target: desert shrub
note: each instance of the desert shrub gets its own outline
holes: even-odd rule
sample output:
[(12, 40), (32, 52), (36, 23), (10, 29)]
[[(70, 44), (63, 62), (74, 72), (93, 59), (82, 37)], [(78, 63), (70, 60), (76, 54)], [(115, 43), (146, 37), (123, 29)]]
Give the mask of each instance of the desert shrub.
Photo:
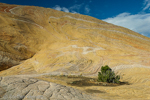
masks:
[(112, 70), (107, 64), (106, 66), (102, 66), (101, 68), (101, 72), (98, 72), (98, 81), (101, 82), (115, 83), (120, 83), (119, 79), (120, 81), (120, 76), (118, 75), (116, 76), (114, 72)]

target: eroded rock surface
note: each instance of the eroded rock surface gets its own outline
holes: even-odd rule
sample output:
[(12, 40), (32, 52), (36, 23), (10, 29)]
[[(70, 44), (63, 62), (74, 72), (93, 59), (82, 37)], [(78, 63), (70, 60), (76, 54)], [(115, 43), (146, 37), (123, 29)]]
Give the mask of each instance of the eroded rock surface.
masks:
[[(45, 81), (32, 78), (28, 78), (16, 76), (17, 77), (1, 77), (0, 80), (0, 100), (92, 100), (90, 99), (97, 100), (93, 97), (91, 96), (81, 92), (81, 91), (74, 89), (70, 87), (57, 84), (50, 82)], [(101, 100), (103, 99), (98, 99)]]

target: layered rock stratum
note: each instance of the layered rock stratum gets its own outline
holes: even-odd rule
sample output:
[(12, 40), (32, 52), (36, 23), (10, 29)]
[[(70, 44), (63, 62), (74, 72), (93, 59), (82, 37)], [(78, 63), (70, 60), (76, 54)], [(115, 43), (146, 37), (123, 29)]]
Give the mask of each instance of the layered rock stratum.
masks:
[[(48, 8), (30, 6), (12, 5), (0, 3), (0, 71), (1, 69), (0, 76), (1, 76), (0, 80), (0, 100), (26, 100), (30, 99), (41, 100), (58, 100), (62, 99), (66, 100), (87, 100), (96, 99), (100, 100), (105, 99), (117, 100), (125, 99), (146, 100), (150, 99), (150, 38), (144, 36), (140, 34), (125, 28), (111, 24), (95, 18), (89, 16), (78, 14), (67, 13)], [(109, 65), (115, 72), (121, 76), (121, 81), (125, 81), (130, 83), (130, 85), (125, 85), (114, 87), (99, 87), (95, 86), (81, 87), (71, 86), (57, 79), (51, 78), (48, 79), (44, 76), (59, 75), (81, 75), (88, 77), (96, 77), (98, 72), (103, 65)], [(88, 93), (87, 94), (86, 90), (93, 90), (96, 92)], [(97, 92), (95, 91), (103, 91), (101, 92)]]

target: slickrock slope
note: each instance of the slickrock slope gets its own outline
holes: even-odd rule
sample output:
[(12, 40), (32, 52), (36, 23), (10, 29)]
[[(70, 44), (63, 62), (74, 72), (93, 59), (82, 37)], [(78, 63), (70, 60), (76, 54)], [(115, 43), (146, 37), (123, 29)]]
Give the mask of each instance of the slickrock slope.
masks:
[[(11, 78), (10, 75), (29, 74), (35, 77), (46, 75), (56, 75), (67, 74), (90, 76), (96, 76), (102, 65), (108, 65), (117, 73), (121, 75), (121, 81), (127, 81), (133, 85), (127, 86), (113, 87), (88, 87), (99, 89), (106, 92), (105, 96), (102, 94), (91, 94), (107, 99), (111, 99), (117, 100), (114, 98), (121, 99), (136, 99), (138, 98), (143, 100), (146, 99), (150, 99), (150, 60), (150, 38), (141, 35), (128, 29), (110, 24), (92, 17), (78, 14), (67, 13), (46, 8), (31, 6), (10, 5), (8, 4), (0, 3), (0, 70), (1, 70), (0, 74), (4, 79)], [(4, 88), (4, 95), (1, 95), (0, 97), (5, 98), (7, 95), (12, 96), (7, 89)], [(17, 76), (21, 78), (19, 78), (16, 83), (16, 85), (25, 84), (21, 76)], [(40, 84), (54, 84), (57, 88), (57, 85), (48, 81), (42, 81), (41, 79)], [(28, 93), (22, 92), (21, 96), (24, 97)], [(1, 90), (6, 81), (0, 84)], [(39, 84), (32, 88), (32, 90), (35, 91)], [(6, 84), (6, 88), (10, 89), (10, 86)], [(30, 83), (30, 79), (27, 79), (27, 83)], [(15, 88), (16, 93), (15, 96), (19, 92)], [(63, 86), (59, 85), (58, 88), (65, 87)], [(84, 91), (83, 87), (78, 89), (80, 89)], [(30, 95), (30, 91), (26, 89)], [(77, 95), (77, 92), (73, 95)], [(38, 93), (34, 95), (38, 96)], [(87, 99), (82, 97), (80, 98)], [(33, 94), (30, 96), (34, 96)], [(59, 96), (59, 90), (58, 93)]]
[(0, 91), (1, 89), (0, 94), (2, 98), (0, 98), (0, 100), (92, 100), (90, 99), (97, 100), (93, 98), (95, 97), (91, 97), (88, 95), (72, 88), (50, 82), (48, 82), (40, 80), (35, 79), (28, 77), (24, 78), (26, 77), (21, 78), (23, 77), (1, 77), (0, 84), (1, 84)]

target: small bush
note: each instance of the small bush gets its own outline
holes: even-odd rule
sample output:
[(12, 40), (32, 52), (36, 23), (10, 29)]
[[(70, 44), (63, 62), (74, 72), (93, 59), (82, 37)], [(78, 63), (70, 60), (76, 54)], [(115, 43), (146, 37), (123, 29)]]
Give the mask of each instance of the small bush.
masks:
[(101, 72), (98, 72), (98, 81), (101, 82), (115, 83), (120, 83), (119, 79), (120, 81), (120, 76), (118, 75), (116, 76), (114, 72), (112, 70), (107, 64), (106, 66), (102, 66), (101, 68)]

